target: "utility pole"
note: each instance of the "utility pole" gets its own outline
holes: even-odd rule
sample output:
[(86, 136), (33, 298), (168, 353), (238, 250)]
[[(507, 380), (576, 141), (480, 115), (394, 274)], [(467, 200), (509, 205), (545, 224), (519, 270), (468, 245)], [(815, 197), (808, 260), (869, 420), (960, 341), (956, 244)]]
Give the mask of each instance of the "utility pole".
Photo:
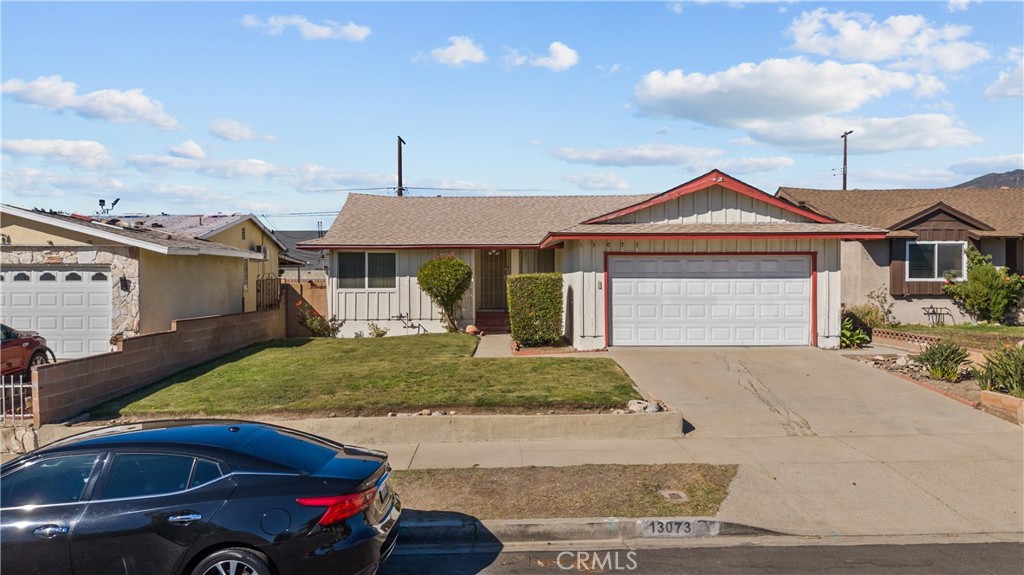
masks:
[(403, 183), (402, 152), (402, 146), (406, 144), (406, 143), (401, 136), (397, 136), (398, 166), (398, 175), (397, 196), (403, 196), (405, 189)]
[(847, 137), (854, 132), (852, 130), (848, 130), (843, 133), (841, 137), (843, 140), (843, 159), (842, 176), (843, 180), (842, 183), (842, 190), (847, 191)]

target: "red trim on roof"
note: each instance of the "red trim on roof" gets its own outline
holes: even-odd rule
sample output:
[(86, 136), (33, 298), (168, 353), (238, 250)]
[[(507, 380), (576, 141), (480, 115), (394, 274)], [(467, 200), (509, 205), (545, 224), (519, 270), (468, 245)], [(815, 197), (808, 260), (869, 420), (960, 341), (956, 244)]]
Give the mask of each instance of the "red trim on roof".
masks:
[(523, 245), (502, 245), (480, 244), (433, 244), (411, 245), (321, 245), (297, 244), (295, 248), (308, 251), (337, 250), (379, 250), (384, 251), (402, 249), (519, 249), (523, 250), (534, 249), (541, 249), (541, 247), (535, 244)]
[(582, 222), (585, 224), (598, 223), (640, 211), (651, 206), (666, 202), (685, 195), (717, 185), (740, 194), (807, 218), (820, 223), (838, 223), (834, 219), (794, 205), (787, 201), (769, 194), (715, 169), (706, 174), (669, 190), (643, 202)]
[(547, 248), (555, 243), (570, 240), (597, 240), (626, 238), (644, 240), (706, 240), (719, 239), (723, 240), (740, 239), (805, 239), (810, 238), (856, 240), (881, 240), (887, 237), (886, 232), (867, 232), (857, 233), (835, 232), (790, 232), (782, 233), (749, 232), (745, 233), (682, 233), (648, 234), (626, 233), (586, 234), (556, 233), (550, 235), (541, 243), (540, 248)]

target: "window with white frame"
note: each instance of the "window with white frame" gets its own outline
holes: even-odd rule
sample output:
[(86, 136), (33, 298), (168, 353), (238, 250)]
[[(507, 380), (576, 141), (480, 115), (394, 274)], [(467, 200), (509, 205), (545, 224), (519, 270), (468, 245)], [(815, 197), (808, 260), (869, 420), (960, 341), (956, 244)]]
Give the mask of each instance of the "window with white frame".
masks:
[(966, 242), (958, 241), (911, 241), (907, 243), (906, 256), (906, 280), (911, 281), (943, 281), (948, 273), (952, 273), (955, 279), (963, 279), (966, 275)]
[(396, 252), (340, 252), (338, 257), (339, 271), (339, 289), (396, 289)]

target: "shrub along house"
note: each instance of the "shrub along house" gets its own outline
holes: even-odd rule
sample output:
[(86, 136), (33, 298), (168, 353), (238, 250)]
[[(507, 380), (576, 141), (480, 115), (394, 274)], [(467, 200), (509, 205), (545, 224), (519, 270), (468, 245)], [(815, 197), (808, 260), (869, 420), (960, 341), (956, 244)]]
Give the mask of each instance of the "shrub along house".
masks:
[(716, 170), (659, 194), (620, 196), (502, 197), (398, 197), (351, 194), (325, 237), (302, 243), (300, 249), (331, 251), (328, 281), (328, 313), (346, 322), (342, 336), (365, 330), (369, 321), (390, 329), (389, 335), (442, 331), (437, 309), (418, 287), (415, 274), (424, 261), (439, 254), (452, 254), (469, 264), (474, 272), (473, 285), (461, 306), (462, 325), (507, 321), (506, 278), (512, 274), (559, 271), (563, 274), (565, 306), (564, 331), (577, 349), (598, 349), (610, 346), (809, 345), (834, 349), (840, 342), (840, 240), (884, 240), (885, 231), (842, 222), (779, 199)]
[(964, 251), (969, 244), (992, 258), (993, 265), (1007, 267), (1012, 274), (1024, 272), (1024, 189), (986, 189), (978, 188), (834, 191), (791, 188), (779, 188), (778, 196), (808, 210), (841, 220), (888, 230), (885, 238), (843, 243), (842, 251), (843, 283), (843, 302), (849, 306), (868, 302), (867, 294), (882, 288), (894, 298), (893, 314), (900, 323), (925, 323), (938, 318), (959, 323), (968, 320), (942, 291), (947, 273), (962, 279), (968, 267)]

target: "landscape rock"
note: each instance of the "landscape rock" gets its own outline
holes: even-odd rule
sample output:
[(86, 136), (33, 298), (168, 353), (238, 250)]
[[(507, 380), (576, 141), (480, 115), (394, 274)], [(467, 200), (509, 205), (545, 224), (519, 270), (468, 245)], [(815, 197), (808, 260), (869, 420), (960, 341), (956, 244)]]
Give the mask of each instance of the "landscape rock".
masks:
[(645, 412), (650, 413), (658, 413), (664, 410), (661, 404), (656, 402), (650, 402), (644, 409)]

